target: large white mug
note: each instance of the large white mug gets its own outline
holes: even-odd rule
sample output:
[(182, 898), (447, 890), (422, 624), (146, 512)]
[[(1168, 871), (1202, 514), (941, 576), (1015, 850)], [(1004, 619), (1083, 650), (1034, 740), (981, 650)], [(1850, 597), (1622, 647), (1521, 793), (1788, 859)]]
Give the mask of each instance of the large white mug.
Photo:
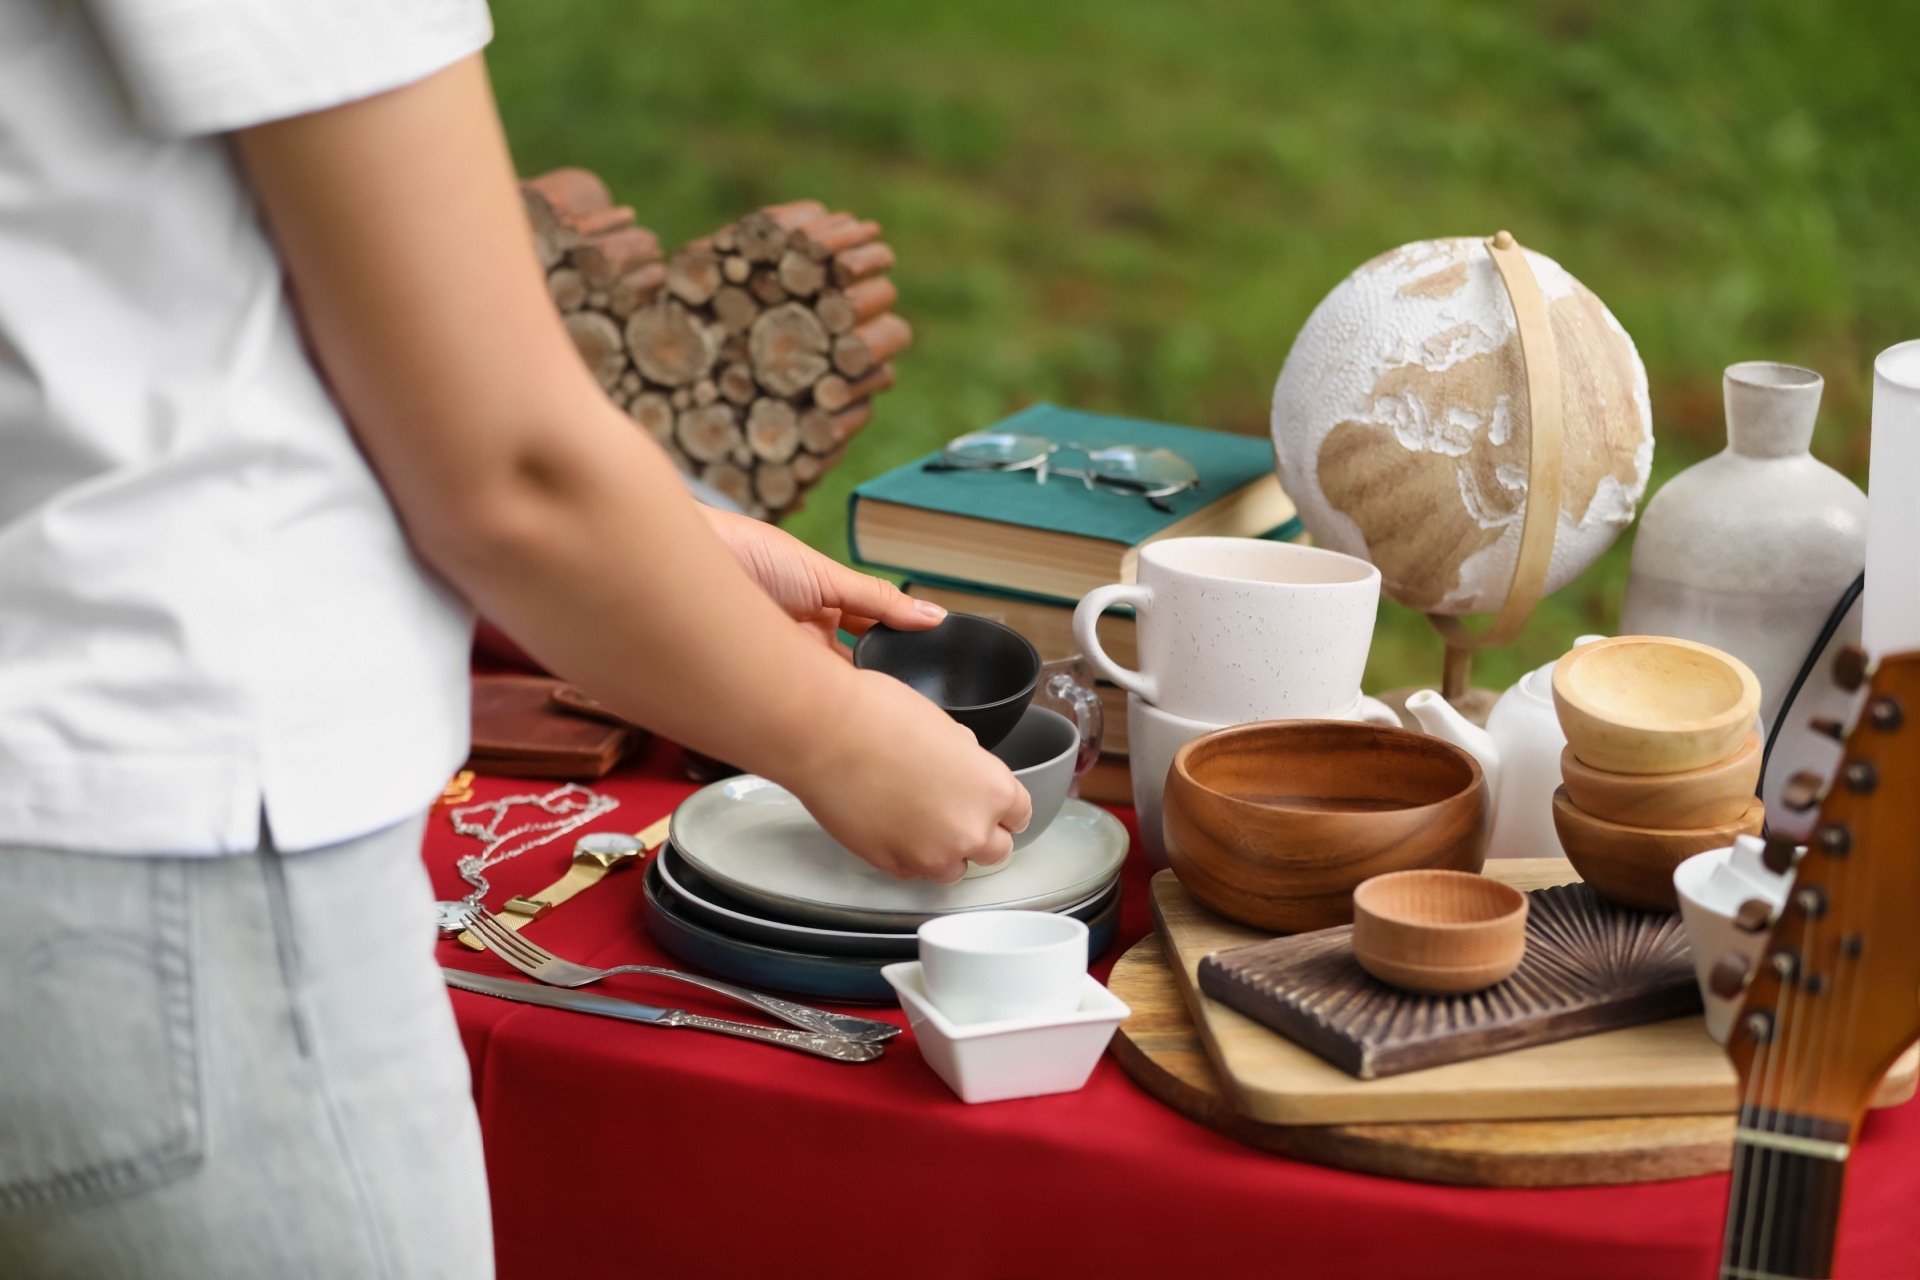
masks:
[[(1156, 707), (1185, 718), (1224, 725), (1262, 720), (1341, 716), (1357, 694), (1374, 627), (1381, 577), (1377, 568), (1362, 559), (1323, 549), (1249, 538), (1188, 537), (1149, 543), (1140, 550), (1136, 583), (1099, 586), (1081, 599), (1073, 618), (1074, 636), (1100, 675)], [(1120, 603), (1135, 609), (1141, 671), (1120, 667), (1100, 648), (1095, 626), (1104, 610)]]
[[(1162, 818), (1162, 803), (1166, 780), (1173, 758), (1182, 746), (1205, 733), (1228, 726), (1176, 716), (1144, 702), (1137, 694), (1128, 694), (1128, 750), (1133, 798), (1142, 848), (1150, 864), (1156, 868), (1168, 867)], [(1388, 706), (1371, 697), (1357, 696), (1341, 714), (1329, 718), (1401, 727), (1401, 720)]]

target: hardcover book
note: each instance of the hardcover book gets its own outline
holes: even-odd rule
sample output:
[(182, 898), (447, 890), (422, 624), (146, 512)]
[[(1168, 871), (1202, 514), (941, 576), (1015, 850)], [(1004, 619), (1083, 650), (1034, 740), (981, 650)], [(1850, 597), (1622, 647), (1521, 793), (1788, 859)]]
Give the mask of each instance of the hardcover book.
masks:
[(1069, 606), (1097, 585), (1132, 580), (1140, 546), (1165, 537), (1217, 535), (1291, 539), (1301, 531), (1295, 509), (1274, 475), (1271, 445), (1267, 439), (1077, 411), (1039, 403), (994, 425), (995, 430), (1041, 435), (1059, 445), (1097, 448), (1120, 444), (1167, 448), (1187, 460), (1200, 475), (1200, 487), (1165, 498), (1166, 512), (1136, 494), (1113, 491), (1055, 473), (1043, 486), (1033, 473), (926, 469), (941, 455), (929, 454), (857, 487), (851, 496), (848, 523), (850, 547), (854, 560), (916, 576), (1018, 593)]

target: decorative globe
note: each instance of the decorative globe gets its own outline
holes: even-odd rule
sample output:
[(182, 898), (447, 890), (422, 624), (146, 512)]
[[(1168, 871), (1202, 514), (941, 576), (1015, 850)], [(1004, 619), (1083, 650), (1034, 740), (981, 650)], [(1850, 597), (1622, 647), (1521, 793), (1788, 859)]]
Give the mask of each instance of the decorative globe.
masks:
[[(1317, 544), (1371, 559), (1392, 599), (1426, 612), (1457, 615), (1496, 611), (1508, 594), (1527, 503), (1530, 431), (1526, 373), (1514, 309), (1484, 240), (1462, 237), (1410, 243), (1374, 259), (1353, 272), (1318, 305), (1292, 345), (1275, 388), (1271, 427), (1281, 480)], [(1529, 250), (1525, 254), (1546, 302), (1560, 367), (1564, 448), (1563, 484), (1546, 591), (1556, 590), (1593, 562), (1631, 522), (1648, 479), (1653, 447), (1646, 374), (1630, 337), (1598, 298), (1551, 259)]]

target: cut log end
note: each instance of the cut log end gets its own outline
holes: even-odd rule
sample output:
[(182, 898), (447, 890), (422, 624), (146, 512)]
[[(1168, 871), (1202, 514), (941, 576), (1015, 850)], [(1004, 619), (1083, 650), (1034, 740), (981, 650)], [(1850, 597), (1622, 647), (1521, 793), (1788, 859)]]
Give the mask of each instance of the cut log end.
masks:
[(627, 407), (628, 414), (660, 444), (672, 444), (674, 435), (675, 423), (674, 410), (668, 397), (657, 392), (644, 391), (634, 396)]
[(707, 330), (697, 317), (676, 301), (666, 300), (635, 312), (627, 321), (625, 333), (626, 347), (641, 374), (653, 383), (669, 387), (685, 386), (703, 377), (714, 363), (715, 352), (708, 338)]
[(757, 383), (776, 396), (796, 396), (809, 388), (829, 370), (829, 339), (813, 310), (796, 303), (787, 303), (761, 314), (750, 330), (751, 363)]
[(784, 462), (796, 452), (800, 445), (799, 415), (791, 404), (785, 400), (763, 397), (753, 402), (747, 414), (746, 433), (747, 443), (756, 457), (771, 463)]
[(549, 294), (557, 308), (564, 313), (577, 311), (586, 305), (588, 290), (584, 278), (579, 271), (570, 267), (559, 267), (548, 273), (547, 281)]
[(701, 469), (698, 474), (701, 480), (745, 509), (750, 509), (756, 505), (751, 477), (741, 468), (728, 462), (721, 461), (710, 464)]
[(619, 329), (609, 318), (597, 312), (579, 311), (565, 315), (563, 322), (576, 350), (601, 387), (609, 392), (617, 387), (628, 366), (628, 360)]
[(680, 447), (688, 456), (699, 462), (712, 463), (728, 459), (743, 442), (733, 406), (723, 403), (689, 408), (676, 416), (675, 436)]
[(699, 306), (712, 299), (723, 283), (719, 259), (709, 244), (688, 246), (675, 253), (667, 264), (666, 287), (674, 297), (691, 306)]

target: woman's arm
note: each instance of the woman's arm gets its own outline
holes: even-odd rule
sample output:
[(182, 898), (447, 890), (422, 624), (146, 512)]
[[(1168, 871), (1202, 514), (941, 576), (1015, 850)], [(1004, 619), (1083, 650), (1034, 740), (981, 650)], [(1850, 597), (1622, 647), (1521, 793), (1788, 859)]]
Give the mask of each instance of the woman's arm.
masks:
[(930, 703), (894, 679), (854, 670), (773, 604), (722, 545), (659, 448), (603, 395), (575, 353), (546, 295), (483, 65), (477, 56), (393, 93), (243, 131), (237, 141), (295, 287), (316, 356), (421, 555), (543, 663), (632, 720), (787, 785), (852, 850), (892, 873), (956, 879), (966, 858), (996, 862), (1027, 818), (1027, 797), (1010, 772)]

